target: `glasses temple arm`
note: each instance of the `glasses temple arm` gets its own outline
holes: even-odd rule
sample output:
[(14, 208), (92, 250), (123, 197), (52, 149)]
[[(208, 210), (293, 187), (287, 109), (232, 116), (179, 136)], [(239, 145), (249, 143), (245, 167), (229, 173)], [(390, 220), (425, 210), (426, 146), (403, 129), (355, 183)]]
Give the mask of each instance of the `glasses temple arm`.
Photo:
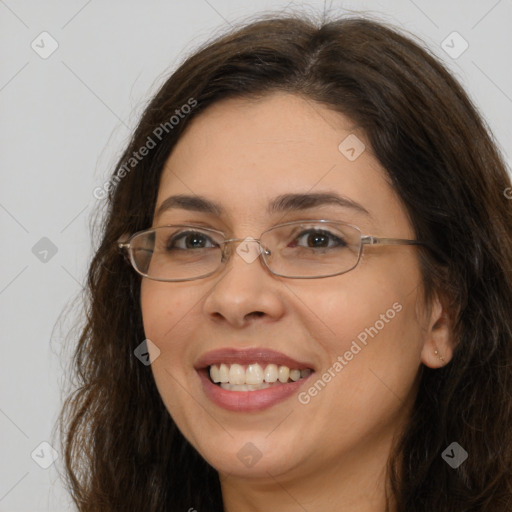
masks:
[(426, 245), (424, 242), (416, 240), (405, 239), (391, 238), (385, 238), (375, 237), (370, 235), (366, 235), (361, 237), (362, 244), (371, 245), (375, 245), (379, 244), (384, 245)]

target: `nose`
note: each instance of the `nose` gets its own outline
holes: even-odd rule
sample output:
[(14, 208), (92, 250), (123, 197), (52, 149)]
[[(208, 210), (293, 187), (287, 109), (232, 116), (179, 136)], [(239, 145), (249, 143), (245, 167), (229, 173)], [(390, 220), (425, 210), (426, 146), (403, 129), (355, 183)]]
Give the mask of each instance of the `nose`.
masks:
[(243, 327), (257, 319), (277, 320), (284, 314), (284, 303), (282, 297), (282, 287), (278, 284), (282, 278), (272, 275), (266, 267), (260, 256), (260, 244), (256, 239), (230, 239), (224, 248), (223, 259), (225, 265), (215, 277), (217, 281), (208, 293), (203, 306), (205, 315), (217, 322), (223, 322), (239, 328)]

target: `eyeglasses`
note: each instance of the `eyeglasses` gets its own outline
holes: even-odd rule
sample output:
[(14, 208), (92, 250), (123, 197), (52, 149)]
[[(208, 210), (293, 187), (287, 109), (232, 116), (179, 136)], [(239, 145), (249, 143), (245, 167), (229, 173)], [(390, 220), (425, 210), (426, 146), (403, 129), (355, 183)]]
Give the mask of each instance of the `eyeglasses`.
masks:
[(152, 228), (133, 234), (127, 241), (118, 243), (120, 250), (126, 250), (133, 268), (142, 276), (157, 281), (175, 282), (199, 279), (212, 275), (228, 260), (232, 252), (230, 248), (232, 242), (246, 242), (239, 245), (236, 251), (248, 264), (259, 257), (270, 272), (277, 276), (296, 279), (324, 278), (342, 274), (354, 269), (359, 262), (364, 245), (425, 245), (422, 241), (393, 238), (381, 238), (362, 234), (358, 227), (342, 222), (326, 220), (301, 220), (278, 224), (264, 231), (258, 239), (248, 238), (237, 238), (225, 239), (223, 232), (214, 229), (190, 225), (170, 225)]

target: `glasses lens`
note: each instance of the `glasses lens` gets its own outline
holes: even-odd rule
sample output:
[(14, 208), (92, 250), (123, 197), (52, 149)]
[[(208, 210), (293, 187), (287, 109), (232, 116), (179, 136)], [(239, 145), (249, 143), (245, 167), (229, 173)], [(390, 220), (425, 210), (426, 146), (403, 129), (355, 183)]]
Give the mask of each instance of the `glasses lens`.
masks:
[(152, 229), (141, 233), (132, 238), (130, 244), (133, 264), (138, 272), (150, 278), (160, 280), (183, 280), (200, 277), (214, 272), (220, 263), (222, 255), (220, 245), (223, 239), (221, 234), (211, 231), (189, 226), (166, 226)]
[(261, 240), (263, 246), (269, 249), (271, 254), (265, 257), (267, 264), (271, 271), (285, 277), (325, 277), (346, 272), (355, 267), (358, 263), (361, 247), (361, 235), (359, 230), (352, 226), (337, 222), (298, 222), (272, 228), (264, 233)]

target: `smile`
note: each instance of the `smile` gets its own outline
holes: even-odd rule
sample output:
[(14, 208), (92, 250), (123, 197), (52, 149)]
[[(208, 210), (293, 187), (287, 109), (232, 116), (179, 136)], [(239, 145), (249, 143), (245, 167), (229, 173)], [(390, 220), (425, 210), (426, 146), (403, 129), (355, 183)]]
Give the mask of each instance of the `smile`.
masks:
[(287, 366), (283, 365), (278, 365), (273, 363), (261, 365), (257, 363), (246, 365), (221, 363), (220, 365), (216, 364), (209, 366), (209, 372), (210, 378), (213, 383), (217, 384), (222, 388), (231, 391), (254, 391), (267, 388), (272, 386), (295, 382), (310, 375), (312, 370), (308, 368), (302, 369), (295, 368), (291, 369)]
[(213, 351), (205, 354), (197, 360), (194, 366), (199, 376), (203, 391), (208, 399), (221, 408), (236, 412), (245, 412), (256, 411), (268, 408), (298, 393), (315, 371), (314, 365), (310, 362), (297, 360), (274, 350), (262, 348), (252, 348), (238, 349), (230, 347)]

